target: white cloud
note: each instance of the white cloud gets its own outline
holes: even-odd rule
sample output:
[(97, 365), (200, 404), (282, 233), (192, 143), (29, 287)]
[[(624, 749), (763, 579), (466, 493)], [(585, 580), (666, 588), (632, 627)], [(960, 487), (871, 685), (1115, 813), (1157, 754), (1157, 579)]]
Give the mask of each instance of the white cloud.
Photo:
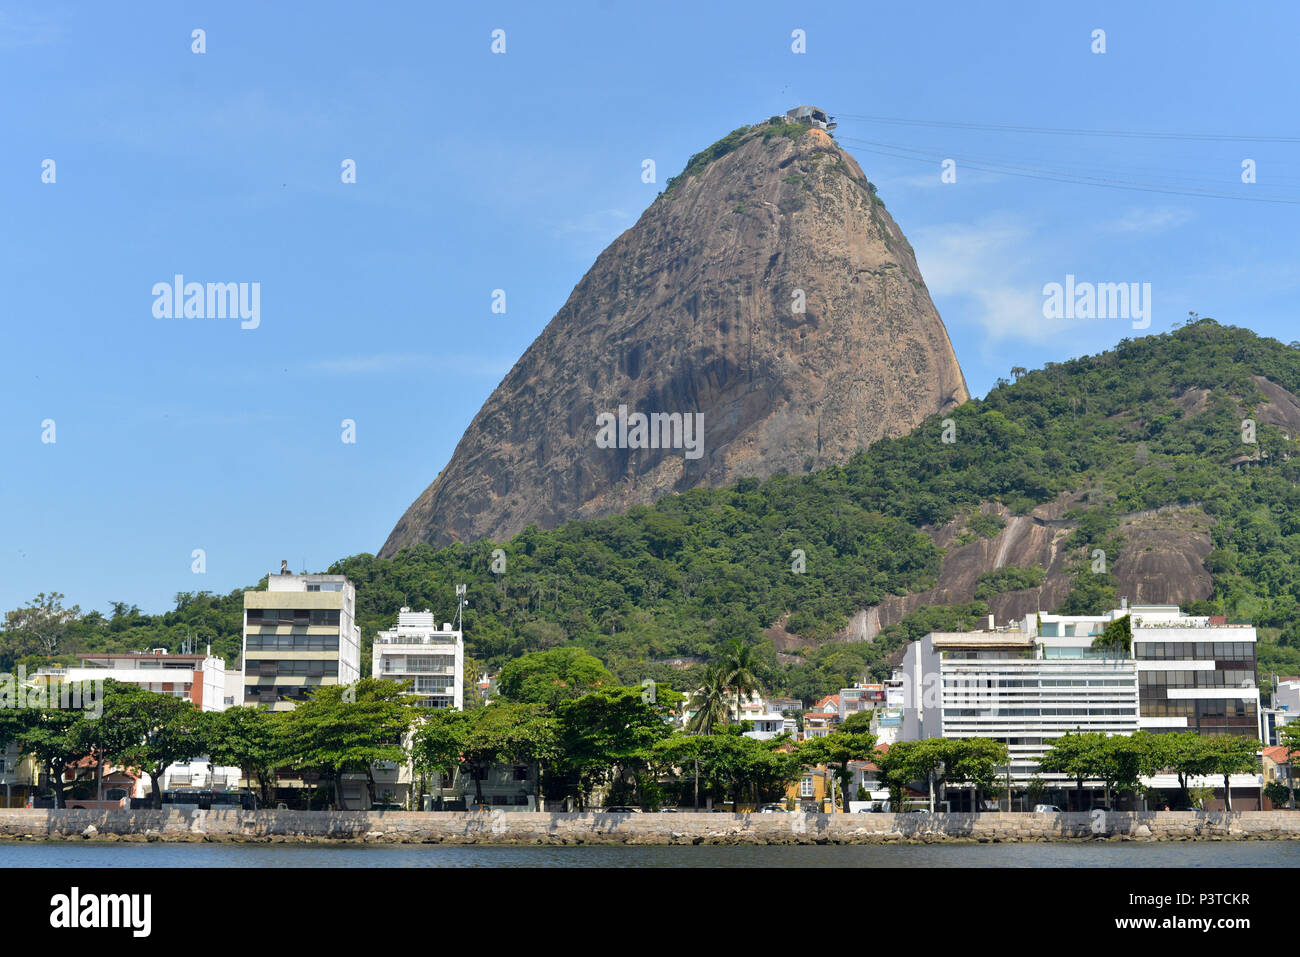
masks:
[(1195, 216), (1190, 210), (1166, 207), (1150, 209), (1146, 208), (1135, 208), (1130, 210), (1120, 219), (1107, 223), (1103, 227), (1103, 231), (1133, 234), (1151, 234), (1158, 233), (1181, 226), (1193, 220)]
[(554, 235), (558, 238), (571, 234), (608, 234), (615, 231), (620, 232), (631, 225), (629, 213), (620, 209), (607, 209), (588, 212), (578, 217), (561, 223), (556, 227)]
[(1031, 230), (1009, 220), (991, 220), (978, 225), (950, 224), (924, 228), (914, 233), (913, 244), (921, 271), (933, 296), (966, 299), (973, 305), (973, 317), (990, 339), (1017, 339), (1038, 344), (1057, 340), (1061, 333), (1060, 325), (1043, 318), (1042, 271), (1029, 268), (1037, 242)]

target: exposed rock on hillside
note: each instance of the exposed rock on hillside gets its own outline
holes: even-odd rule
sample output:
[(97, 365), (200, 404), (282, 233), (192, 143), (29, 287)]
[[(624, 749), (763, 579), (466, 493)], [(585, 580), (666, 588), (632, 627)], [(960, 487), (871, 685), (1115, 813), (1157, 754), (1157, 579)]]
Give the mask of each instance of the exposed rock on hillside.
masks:
[[(906, 433), (928, 415), (962, 404), (969, 396), (947, 334), (924, 285), (912, 249), (859, 167), (823, 130), (771, 121), (731, 135), (690, 163), (631, 228), (604, 250), (568, 300), (475, 416), (447, 467), (402, 516), (380, 552), (387, 557), (408, 544), (507, 538), (533, 523), (550, 528), (568, 519), (597, 517), (653, 501), (665, 493), (841, 463), (879, 438)], [(598, 444), (598, 416), (620, 410), (702, 417), (702, 443), (693, 450), (679, 433), (677, 447), (640, 447), (634, 420)]]

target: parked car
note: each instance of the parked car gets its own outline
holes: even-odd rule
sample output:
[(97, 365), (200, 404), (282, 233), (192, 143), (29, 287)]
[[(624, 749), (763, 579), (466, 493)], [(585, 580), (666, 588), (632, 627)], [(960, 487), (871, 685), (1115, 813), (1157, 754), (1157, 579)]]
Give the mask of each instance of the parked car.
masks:
[(405, 809), (400, 804), (393, 803), (374, 802), (371, 806), (371, 811), (401, 811)]
[(489, 804), (483, 803), (471, 803), (468, 807), (468, 811), (492, 811), (493, 807)]
[(658, 813), (679, 813), (679, 809), (676, 807), (665, 807), (659, 809)]
[(784, 804), (775, 803), (762, 805), (758, 809), (760, 813), (787, 813), (787, 809)]
[(724, 807), (714, 807), (712, 810), (713, 813), (733, 813), (730, 808)]
[(610, 806), (603, 809), (606, 813), (641, 813), (641, 809), (637, 807), (627, 806)]
[(1034, 813), (1062, 813), (1061, 810), (1058, 806), (1047, 804), (1037, 804), (1034, 809)]

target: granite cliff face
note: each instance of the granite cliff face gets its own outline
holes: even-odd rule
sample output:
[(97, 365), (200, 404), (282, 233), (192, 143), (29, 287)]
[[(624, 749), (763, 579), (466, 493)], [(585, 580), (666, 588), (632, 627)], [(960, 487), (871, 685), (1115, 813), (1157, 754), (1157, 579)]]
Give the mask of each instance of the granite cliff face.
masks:
[[(446, 468), (402, 516), (380, 552), (389, 557), (407, 545), (508, 538), (531, 523), (550, 528), (568, 519), (597, 517), (653, 501), (664, 493), (839, 464), (882, 437), (904, 434), (930, 414), (956, 406), (969, 398), (963, 376), (908, 243), (854, 159), (820, 129), (774, 120), (732, 134), (695, 158), (630, 228), (603, 251), (564, 305), (475, 416)], [(689, 416), (703, 425), (698, 447), (661, 419), (640, 430), (634, 413)], [(628, 426), (606, 425), (624, 405)]]

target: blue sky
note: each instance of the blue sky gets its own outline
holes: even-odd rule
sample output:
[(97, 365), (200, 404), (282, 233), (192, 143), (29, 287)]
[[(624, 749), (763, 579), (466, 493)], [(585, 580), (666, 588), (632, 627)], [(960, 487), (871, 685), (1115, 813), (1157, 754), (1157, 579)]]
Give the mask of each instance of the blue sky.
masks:
[[(842, 116), (838, 132), (911, 240), (974, 394), (983, 395), (1006, 370), (1105, 349), (1133, 331), (1126, 320), (1045, 321), (1041, 286), (1065, 279), (1152, 283), (1153, 333), (1194, 311), (1287, 340), (1299, 338), (1300, 207), (1102, 188), (968, 170), (965, 160), (1300, 199), (1300, 144), (1047, 135), (886, 124), (844, 114), (989, 125), (1293, 136), (1300, 86), (1292, 54), (1300, 23), (1296, 5), (1091, 4), (1073, 11), (1036, 4), (849, 4), (804, 12), (788, 4), (568, 3), (562, 12), (501, 3), (462, 13), (446, 5), (321, 3), (298, 7), (266, 3), (0, 4), (0, 269), (4, 374), (0, 379), (0, 610), (54, 588), (87, 611), (120, 599), (161, 612), (177, 591), (226, 591), (255, 581), (281, 560), (318, 570), (344, 555), (377, 550), (398, 517), (444, 465), (471, 417), (607, 244), (634, 221), (687, 158), (734, 128), (809, 102)], [(152, 287), (180, 273), (193, 282), (260, 282), (260, 327), (241, 330), (238, 320), (155, 318)], [(957, 183), (941, 184), (937, 162), (868, 152), (863, 142), (958, 159)], [(1240, 184), (1241, 161), (1256, 160), (1258, 183)], [(659, 183), (641, 182), (642, 159), (655, 159)], [(491, 314), (491, 293), (507, 290), (507, 314)], [(1106, 30), (1106, 53), (1090, 52), (1092, 30)], [(340, 182), (343, 160), (356, 161), (357, 183)], [(505, 29), (506, 54), (490, 52), (495, 28)], [(192, 30), (206, 31), (206, 53), (192, 53)], [(791, 52), (793, 30), (805, 30), (807, 53)], [(343, 419), (356, 422), (356, 443), (341, 442)], [(55, 160), (55, 183), (42, 183), (43, 160)], [(206, 572), (192, 572), (193, 550), (205, 550)]]

